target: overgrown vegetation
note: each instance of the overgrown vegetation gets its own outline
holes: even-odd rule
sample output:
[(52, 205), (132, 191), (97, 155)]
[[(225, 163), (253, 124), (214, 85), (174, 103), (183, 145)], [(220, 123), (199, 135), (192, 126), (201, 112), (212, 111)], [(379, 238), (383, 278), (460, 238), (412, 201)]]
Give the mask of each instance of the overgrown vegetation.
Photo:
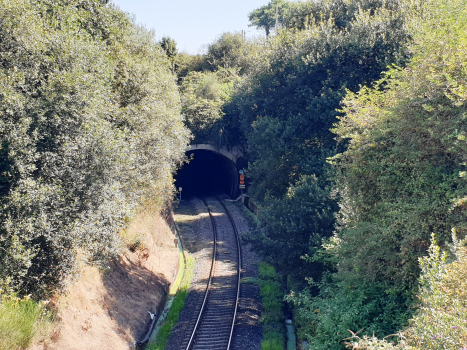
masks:
[[(167, 36), (157, 44), (152, 33), (140, 27), (113, 5), (102, 5), (98, 0), (0, 0), (0, 221), (0, 279), (10, 281), (9, 287), (22, 296), (32, 293), (36, 299), (62, 287), (73, 270), (77, 253), (87, 253), (88, 261), (104, 267), (123, 245), (119, 233), (146, 202), (161, 205), (172, 195), (172, 173), (183, 160), (190, 127), (196, 142), (211, 142), (223, 147), (244, 144), (250, 195), (261, 207), (261, 226), (249, 239), (270, 265), (262, 265), (262, 296), (266, 299), (264, 317), (275, 319), (280, 280), (285, 282), (300, 336), (315, 350), (342, 350), (345, 346), (372, 349), (380, 348), (431, 349), (467, 347), (464, 331), (464, 294), (456, 290), (463, 289), (464, 249), (450, 236), (453, 229), (462, 240), (466, 235), (467, 161), (466, 90), (467, 15), (465, 1), (369, 0), (272, 1), (248, 14), (251, 25), (265, 30), (267, 39), (245, 39), (241, 33), (224, 33), (208, 46), (205, 54), (193, 56), (178, 52), (174, 41)], [(275, 348), (284, 342), (266, 321), (264, 347)], [(454, 263), (444, 261), (438, 251), (455, 245)], [(399, 338), (381, 338), (399, 332)], [(435, 232), (438, 244), (429, 240)], [(134, 248), (138, 241), (128, 242)]]
[[(327, 158), (345, 148), (345, 144), (337, 144), (330, 129), (337, 120), (339, 106), (348, 89), (355, 91), (363, 84), (369, 84), (380, 77), (381, 72), (391, 63), (403, 64), (408, 57), (407, 43), (410, 38), (404, 24), (404, 3), (396, 1), (321, 2), (308, 1), (287, 7), (300, 6), (304, 19), (308, 18), (305, 26), (301, 26), (298, 19), (289, 23), (275, 36), (270, 38), (255, 61), (254, 69), (238, 85), (225, 109), (229, 125), (236, 126), (229, 131), (241, 134), (235, 138), (246, 139), (249, 163), (247, 175), (251, 183), (249, 193), (262, 207), (264, 230), (268, 233), (265, 240), (260, 233), (253, 241), (258, 249), (264, 252), (265, 258), (274, 265), (278, 272), (288, 277), (289, 288), (303, 288), (307, 276), (319, 281), (324, 269), (322, 262), (301, 258), (305, 256), (313, 257), (320, 248), (323, 238), (331, 238), (335, 223), (334, 213), (338, 210), (338, 197), (333, 195), (331, 181), (332, 171), (327, 163)], [(272, 1), (268, 6), (275, 7)]]
[(187, 298), (191, 280), (193, 276), (194, 260), (191, 256), (189, 256), (185, 268), (184, 274), (179, 290), (176, 294), (169, 312), (166, 319), (157, 336), (157, 341), (153, 344), (149, 344), (147, 348), (149, 350), (163, 350), (165, 349), (172, 330), (178, 320), (179, 315), (184, 306), (185, 299)]
[(418, 296), (420, 303), (417, 313), (410, 321), (410, 327), (392, 337), (398, 338), (396, 342), (378, 338), (365, 336), (361, 338), (355, 334), (347, 339), (347, 348), (372, 350), (381, 349), (392, 349), (417, 350), (426, 349), (430, 350), (441, 349), (463, 349), (467, 341), (467, 336), (465, 324), (467, 316), (465, 288), (466, 258), (467, 251), (465, 247), (465, 241), (459, 241), (454, 233), (453, 240), (449, 254), (442, 252), (433, 234), (428, 256), (420, 259), (421, 274), (420, 279), (420, 290)]
[[(418, 261), (429, 253), (430, 234), (435, 233), (442, 249), (451, 242), (451, 228), (462, 238), (466, 235), (465, 199), (466, 193), (465, 81), (466, 22), (465, 1), (449, 0), (440, 2), (396, 1), (299, 1), (274, 0), (250, 14), (250, 24), (266, 31), (268, 41), (258, 41), (249, 66), (235, 83), (229, 98), (222, 105), (217, 123), (223, 123), (224, 142), (235, 140), (247, 144), (249, 193), (261, 207), (262, 226), (250, 240), (287, 283), (291, 292), (286, 299), (294, 305), (300, 338), (308, 340), (309, 349), (344, 349), (350, 331), (363, 330), (357, 335), (369, 343), (384, 344), (377, 339), (401, 331), (410, 346), (422, 346), (413, 330), (433, 329), (422, 324), (430, 321), (413, 314), (427, 300), (416, 298), (425, 281)], [(446, 337), (453, 339), (460, 325), (444, 326), (449, 332), (429, 335), (435, 340)], [(442, 348), (462, 346), (460, 337)], [(280, 26), (276, 29), (276, 7)]]
[(275, 350), (284, 348), (285, 340), (285, 336), (283, 310), (283, 297), (284, 293), (282, 284), (280, 280), (280, 276), (275, 271), (274, 267), (264, 262), (260, 262), (259, 267), (259, 278), (253, 278), (251, 277), (243, 279), (242, 283), (254, 283), (259, 285), (260, 289), (260, 295), (262, 302), (261, 322), (263, 326), (263, 339), (261, 343), (261, 350)]
[[(189, 139), (189, 131), (184, 127), (178, 90), (165, 53), (155, 41), (153, 33), (135, 24), (127, 15), (111, 4), (104, 5), (98, 0), (0, 0), (0, 280), (9, 281), (8, 287), (20, 297), (30, 295), (36, 301), (64, 288), (74, 271), (78, 256), (86, 256), (87, 262), (106, 267), (109, 260), (117, 256), (123, 246), (119, 232), (127, 226), (139, 209), (149, 202), (161, 209), (172, 196), (172, 174), (184, 158), (184, 151)], [(24, 348), (37, 324), (35, 313), (41, 310), (33, 301), (26, 301), (14, 308), (2, 303), (2, 334), (8, 334)], [(20, 326), (13, 333), (11, 323), (22, 319), (32, 321), (24, 323), (24, 337)]]
[(136, 25), (122, 12), (112, 5), (102, 6), (98, 0), (45, 1), (9, 0), (0, 2), (0, 86), (0, 145), (1, 254), (0, 279), (11, 278), (11, 286), (22, 295), (32, 293), (36, 298), (61, 287), (71, 272), (78, 252), (86, 253), (90, 262), (103, 266), (120, 251), (121, 241), (118, 233), (133, 217), (138, 207), (148, 201), (162, 206), (172, 195), (172, 174), (184, 155), (184, 148), (188, 141), (188, 132), (183, 126), (177, 89), (164, 52), (154, 40), (152, 33)]
[[(414, 56), (405, 69), (393, 68), (373, 88), (365, 88), (356, 94), (349, 93), (344, 102), (345, 115), (335, 127), (336, 134), (349, 145), (348, 150), (334, 159), (339, 173), (337, 187), (342, 193), (339, 230), (326, 248), (332, 260), (339, 261), (338, 273), (333, 276), (340, 285), (354, 290), (356, 281), (361, 284), (363, 279), (386, 284), (385, 294), (392, 290), (401, 296), (416, 292), (419, 284), (420, 307), (407, 328), (402, 328), (407, 346), (426, 349), (461, 348), (465, 345), (461, 323), (457, 318), (464, 313), (462, 303), (448, 290), (456, 285), (461, 288), (460, 281), (454, 278), (463, 268), (460, 263), (453, 263), (448, 277), (436, 269), (444, 269), (442, 261), (437, 262), (439, 248), (431, 246), (429, 258), (421, 259), (421, 278), (418, 260), (427, 253), (431, 234), (435, 233), (440, 246), (446, 248), (451, 239), (451, 230), (455, 230), (460, 238), (465, 238), (465, 156), (466, 72), (464, 55), (467, 41), (465, 1), (447, 1), (442, 3), (428, 2), (423, 5), (423, 20), (415, 16), (411, 22), (415, 42), (411, 46)], [(440, 307), (441, 295), (440, 290), (452, 308)]]
[(17, 297), (13, 292), (5, 290), (1, 290), (0, 317), (0, 350), (22, 349), (26, 349), (34, 338), (38, 336), (46, 336), (47, 331), (51, 330), (54, 325), (54, 321), (53, 312), (48, 309), (45, 304), (35, 302), (28, 297), (22, 298)]
[(283, 295), (280, 281), (274, 267), (263, 262), (261, 262), (259, 266), (259, 276), (260, 294), (262, 302), (262, 306), (261, 321), (263, 325), (263, 339), (261, 346), (262, 350), (273, 350), (279, 348), (283, 348), (285, 342), (284, 333), (284, 329), (282, 312), (283, 302), (282, 303)]

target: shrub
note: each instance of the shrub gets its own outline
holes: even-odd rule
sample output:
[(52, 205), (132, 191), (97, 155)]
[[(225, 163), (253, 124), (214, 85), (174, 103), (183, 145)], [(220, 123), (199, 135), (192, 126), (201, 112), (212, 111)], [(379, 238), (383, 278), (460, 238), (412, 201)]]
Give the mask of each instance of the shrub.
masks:
[(454, 234), (452, 249), (455, 259), (451, 263), (447, 263), (447, 254), (441, 252), (434, 235), (432, 235), (432, 240), (429, 250), (429, 255), (420, 259), (420, 265), (422, 272), (420, 279), (420, 288), (419, 295), (420, 305), (416, 314), (410, 321), (410, 326), (398, 334), (399, 344), (394, 344), (388, 341), (366, 336), (361, 339), (354, 335), (349, 340), (348, 347), (371, 350), (382, 349), (424, 350), (461, 349), (467, 348), (467, 248), (461, 245), (466, 242), (458, 241)]
[(284, 350), (283, 341), (281, 342), (282, 341), (275, 339), (268, 339), (266, 340), (262, 340), (261, 343), (261, 350)]
[(50, 290), (63, 288), (65, 279), (72, 273), (78, 252), (88, 253), (89, 261), (103, 267), (119, 253), (122, 243), (118, 233), (125, 227), (141, 204), (150, 201), (162, 206), (172, 195), (172, 174), (183, 159), (188, 136), (181, 117), (178, 90), (168, 66), (167, 57), (154, 39), (154, 34), (134, 24), (127, 15), (112, 5), (102, 5), (100, 0), (73, 0), (67, 1), (43, 0), (0, 0), (0, 197), (0, 278), (12, 277), (11, 282), (15, 289), (24, 295), (31, 293), (40, 298)]

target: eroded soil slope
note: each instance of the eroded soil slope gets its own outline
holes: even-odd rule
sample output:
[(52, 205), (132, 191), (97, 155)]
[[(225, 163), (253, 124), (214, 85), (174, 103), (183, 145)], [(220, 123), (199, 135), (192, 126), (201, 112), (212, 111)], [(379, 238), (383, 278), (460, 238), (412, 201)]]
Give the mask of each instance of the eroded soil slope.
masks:
[(28, 350), (119, 350), (128, 349), (144, 335), (150, 320), (148, 310), (154, 312), (156, 306), (164, 300), (166, 291), (174, 278), (178, 256), (178, 249), (174, 243), (174, 236), (165, 222), (158, 213), (145, 213), (134, 220), (126, 234), (129, 241), (134, 241), (138, 236), (144, 245), (133, 252), (128, 250), (120, 256), (119, 260), (110, 264), (110, 270), (103, 274), (96, 267), (84, 267), (80, 276), (68, 289), (65, 294), (56, 298), (59, 320), (50, 339), (34, 345)]

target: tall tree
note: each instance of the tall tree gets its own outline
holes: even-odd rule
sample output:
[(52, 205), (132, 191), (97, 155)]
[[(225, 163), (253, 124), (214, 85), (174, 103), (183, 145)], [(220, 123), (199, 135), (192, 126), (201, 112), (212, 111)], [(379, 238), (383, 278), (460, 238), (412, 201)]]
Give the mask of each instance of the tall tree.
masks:
[(176, 41), (168, 36), (164, 36), (159, 43), (159, 44), (165, 52), (168, 58), (171, 65), (172, 74), (173, 73), (175, 73), (176, 60), (178, 55), (178, 51)]
[(103, 266), (118, 253), (121, 245), (119, 231), (125, 227), (139, 206), (149, 200), (161, 205), (172, 196), (172, 175), (177, 165), (183, 158), (189, 135), (183, 124), (177, 87), (169, 70), (166, 56), (155, 41), (152, 33), (136, 25), (122, 12), (112, 5), (103, 5), (97, 0), (44, 1), (16, 0), (0, 0), (0, 86), (0, 207), (0, 280), (11, 278), (12, 286), (21, 293), (40, 294), (60, 287), (73, 270), (76, 257), (84, 252), (90, 261)]
[(266, 5), (256, 9), (252, 11), (249, 15), (250, 26), (256, 26), (257, 29), (264, 29), (267, 37), (270, 35), (270, 30), (276, 26), (276, 7), (278, 10), (278, 19), (280, 24), (286, 16), (290, 6), (290, 2), (286, 0), (272, 0)]

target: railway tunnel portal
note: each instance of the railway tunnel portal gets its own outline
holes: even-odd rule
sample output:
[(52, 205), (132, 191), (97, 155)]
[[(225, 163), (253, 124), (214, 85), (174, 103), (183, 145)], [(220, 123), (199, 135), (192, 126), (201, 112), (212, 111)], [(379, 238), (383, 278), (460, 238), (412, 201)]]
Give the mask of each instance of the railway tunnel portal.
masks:
[(238, 170), (242, 169), (246, 166), (246, 162), (243, 157), (243, 152), (241, 147), (234, 146), (229, 148), (225, 147), (221, 148), (211, 144), (194, 144), (187, 147), (186, 154), (190, 160), (179, 169), (175, 177), (175, 185), (177, 189), (182, 188), (182, 197), (202, 196), (219, 192), (223, 192), (233, 198), (239, 194)]

